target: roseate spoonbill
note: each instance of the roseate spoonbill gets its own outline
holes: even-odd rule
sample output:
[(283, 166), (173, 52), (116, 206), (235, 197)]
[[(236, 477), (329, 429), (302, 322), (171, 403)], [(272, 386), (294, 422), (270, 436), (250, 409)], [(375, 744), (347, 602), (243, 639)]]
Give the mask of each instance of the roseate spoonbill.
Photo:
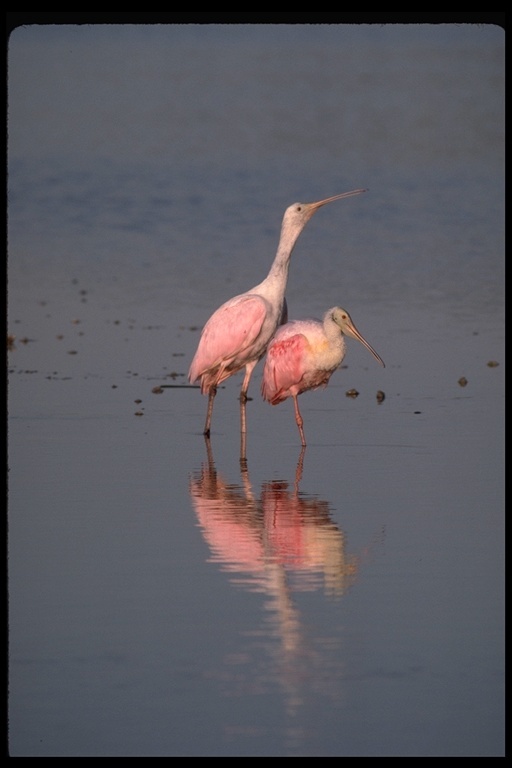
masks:
[(321, 206), (337, 200), (362, 193), (366, 189), (358, 189), (312, 203), (295, 203), (287, 208), (284, 214), (279, 242), (276, 255), (267, 277), (260, 283), (245, 293), (233, 297), (216, 310), (204, 326), (196, 352), (191, 364), (188, 377), (191, 384), (200, 378), (201, 393), (209, 396), (204, 434), (209, 436), (214, 400), (218, 385), (245, 367), (245, 373), (240, 394), (241, 410), (241, 433), (246, 433), (245, 406), (250, 379), (254, 368), (265, 352), (268, 344), (280, 323), (287, 322), (287, 313), (285, 295), (289, 264), (292, 251), (300, 234), (308, 221)]
[(294, 400), (295, 416), (303, 447), (306, 443), (303, 427), (303, 421), (298, 404), (298, 395), (308, 390), (326, 386), (332, 374), (341, 364), (346, 352), (345, 336), (349, 336), (361, 342), (384, 367), (384, 362), (357, 329), (347, 311), (339, 307), (333, 307), (326, 312), (322, 321), (312, 319), (292, 320), (280, 327), (268, 346), (261, 388), (263, 398), (274, 406), (291, 396)]

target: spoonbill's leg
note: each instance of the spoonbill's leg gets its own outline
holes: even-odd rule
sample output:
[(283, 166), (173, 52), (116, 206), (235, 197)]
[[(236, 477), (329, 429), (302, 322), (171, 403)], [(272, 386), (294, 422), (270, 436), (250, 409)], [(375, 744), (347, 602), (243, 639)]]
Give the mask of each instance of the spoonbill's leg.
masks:
[(303, 420), (299, 408), (298, 403), (298, 399), (297, 395), (293, 395), (296, 422), (298, 427), (301, 438), (302, 446), (306, 446), (306, 442), (304, 433), (303, 428)]
[(246, 403), (248, 399), (247, 393), (251, 376), (254, 369), (258, 361), (252, 361), (246, 365), (246, 370), (240, 394), (241, 412), (241, 433), (246, 434)]
[(214, 401), (215, 396), (217, 392), (217, 388), (215, 387), (210, 388), (208, 403), (206, 420), (204, 429), (203, 434), (209, 438), (210, 432), (210, 428), (213, 409)]
[[(241, 430), (240, 438), (241, 442), (240, 443), (240, 465), (242, 470), (247, 469), (246, 446), (246, 432)], [(241, 404), (241, 408), (246, 406)]]

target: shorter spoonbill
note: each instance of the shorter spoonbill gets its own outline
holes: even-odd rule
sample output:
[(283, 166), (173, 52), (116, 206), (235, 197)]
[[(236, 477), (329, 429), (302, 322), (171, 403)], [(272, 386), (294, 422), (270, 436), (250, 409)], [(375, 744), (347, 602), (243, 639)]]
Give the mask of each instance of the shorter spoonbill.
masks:
[(326, 386), (333, 372), (339, 368), (345, 356), (346, 351), (345, 336), (358, 340), (367, 348), (383, 367), (384, 362), (357, 329), (347, 311), (339, 307), (333, 307), (326, 312), (322, 321), (315, 319), (292, 320), (279, 327), (268, 347), (265, 362), (261, 390), (264, 399), (274, 406), (291, 396), (294, 400), (295, 416), (303, 447), (306, 443), (303, 427), (303, 421), (298, 404), (298, 395), (306, 391)]

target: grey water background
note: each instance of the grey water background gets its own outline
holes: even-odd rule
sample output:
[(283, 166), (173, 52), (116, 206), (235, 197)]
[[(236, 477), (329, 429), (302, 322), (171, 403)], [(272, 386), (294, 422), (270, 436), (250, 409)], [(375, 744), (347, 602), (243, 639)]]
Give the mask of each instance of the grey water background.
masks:
[[(19, 27), (10, 37), (8, 55), (8, 522), (9, 751), (12, 756), (296, 756), (499, 756), (504, 752), (504, 33), (496, 26), (452, 25), (48, 26)], [(202, 324), (222, 301), (262, 280), (273, 261), (283, 210), (295, 200), (307, 202), (363, 186), (366, 194), (334, 203), (315, 213), (293, 253), (287, 294), (291, 317), (317, 315), (340, 303), (387, 364), (382, 370), (362, 346), (348, 340), (347, 357), (327, 389), (300, 397), (308, 445), (302, 456), (291, 401), (272, 408), (260, 399), (261, 364), (254, 373), (248, 406), (247, 466), (239, 462), (239, 380), (231, 379), (216, 397), (210, 446), (201, 437), (207, 400), (184, 384)]]

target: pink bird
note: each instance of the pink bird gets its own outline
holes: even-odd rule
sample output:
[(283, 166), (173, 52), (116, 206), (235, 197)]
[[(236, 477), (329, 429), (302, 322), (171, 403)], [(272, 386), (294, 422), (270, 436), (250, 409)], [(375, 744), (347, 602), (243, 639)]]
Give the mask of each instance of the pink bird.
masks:
[(339, 307), (333, 307), (326, 312), (322, 322), (315, 319), (307, 319), (290, 321), (279, 328), (268, 347), (261, 388), (263, 398), (273, 405), (280, 403), (289, 397), (293, 397), (296, 421), (303, 446), (306, 445), (302, 418), (298, 404), (298, 395), (309, 390), (327, 386), (333, 372), (340, 367), (346, 352), (345, 336), (349, 336), (361, 342), (384, 367), (384, 362), (356, 328), (348, 312)]
[(287, 320), (285, 293), (291, 254), (299, 236), (308, 221), (319, 208), (329, 202), (362, 193), (365, 189), (358, 189), (312, 203), (296, 203), (287, 208), (283, 218), (280, 238), (275, 259), (265, 280), (247, 292), (230, 299), (215, 311), (204, 326), (197, 350), (191, 364), (188, 377), (190, 384), (200, 379), (201, 393), (209, 396), (204, 435), (209, 436), (214, 400), (218, 385), (245, 367), (245, 373), (240, 394), (241, 410), (241, 433), (246, 433), (245, 406), (250, 379), (256, 364), (264, 354), (268, 344), (278, 326)]

